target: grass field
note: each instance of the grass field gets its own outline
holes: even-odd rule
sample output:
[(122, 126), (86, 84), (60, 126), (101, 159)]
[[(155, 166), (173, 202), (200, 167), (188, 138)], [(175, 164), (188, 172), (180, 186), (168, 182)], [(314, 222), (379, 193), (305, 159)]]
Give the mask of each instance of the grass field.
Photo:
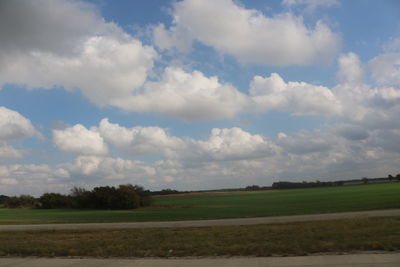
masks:
[(83, 230), (0, 232), (0, 256), (40, 256), (44, 257), (65, 256), (116, 257), (168, 257), (191, 256), (253, 256), (304, 255), (316, 253), (332, 253), (370, 251), (398, 251), (400, 247), (400, 217), (391, 217), (387, 218), (363, 218), (327, 221), (321, 222), (306, 222), (264, 225), (191, 228), (156, 229)]
[(0, 224), (52, 223), (116, 222), (153, 221), (183, 220), (251, 217), (308, 214), (384, 209), (400, 208), (400, 183), (387, 183), (385, 184), (378, 184), (322, 188), (287, 190), (226, 194), (188, 195), (159, 197), (155, 198), (154, 207), (147, 208), (130, 211), (69, 210), (45, 210), (23, 209), (0, 209)]

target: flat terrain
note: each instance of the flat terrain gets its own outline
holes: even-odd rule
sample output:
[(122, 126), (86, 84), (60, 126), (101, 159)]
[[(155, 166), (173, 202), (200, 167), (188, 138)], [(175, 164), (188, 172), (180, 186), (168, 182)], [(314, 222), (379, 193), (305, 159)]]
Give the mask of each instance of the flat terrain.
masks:
[(245, 193), (191, 195), (191, 194), (162, 197), (156, 197), (154, 202), (153, 207), (129, 211), (72, 210), (46, 210), (24, 209), (0, 209), (0, 224), (24, 224), (63, 223), (89, 223), (122, 222), (167, 221), (214, 219), (231, 218), (261, 217), (326, 213), (400, 208), (400, 182), (392, 183), (365, 185), (319, 188), (255, 192)]
[(105, 229), (16, 231), (8, 231), (0, 232), (0, 256), (6, 257), (27, 256), (54, 257), (73, 256), (108, 257), (169, 257), (200, 256), (204, 257), (229, 256), (296, 256), (320, 253), (345, 253), (361, 251), (400, 251), (400, 216), (395, 217), (357, 218), (326, 221), (321, 221), (238, 226), (223, 226), (180, 228)]
[(334, 267), (396, 267), (400, 266), (400, 254), (353, 254), (349, 255), (323, 255), (303, 257), (271, 257), (245, 258), (241, 257), (237, 258), (192, 259), (63, 259), (57, 258), (53, 259), (39, 258), (3, 258), (0, 262), (0, 267), (31, 267), (64, 266), (77, 266), (96, 267), (101, 266), (126, 267), (130, 266), (141, 267), (184, 267), (188, 266), (195, 267), (212, 266), (227, 267), (258, 266), (281, 267), (287, 266), (300, 267), (323, 267), (327, 266)]
[(135, 222), (115, 223), (79, 223), (57, 224), (28, 224), (0, 225), (0, 231), (15, 231), (38, 230), (68, 230), (91, 229), (120, 229), (143, 228), (170, 228), (185, 227), (183, 228), (194, 227), (221, 226), (234, 226), (247, 225), (268, 224), (294, 222), (315, 221), (325, 221), (339, 219), (359, 218), (382, 217), (387, 217), (400, 216), (400, 209), (392, 209), (388, 210), (362, 211), (322, 214), (300, 215), (265, 217), (245, 218), (238, 218), (210, 220), (196, 220), (174, 221)]

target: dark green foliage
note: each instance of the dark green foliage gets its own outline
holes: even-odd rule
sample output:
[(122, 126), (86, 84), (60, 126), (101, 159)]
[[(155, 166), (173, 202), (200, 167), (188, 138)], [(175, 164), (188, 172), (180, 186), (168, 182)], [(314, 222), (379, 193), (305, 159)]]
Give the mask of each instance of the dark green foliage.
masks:
[(166, 195), (177, 194), (182, 193), (186, 193), (188, 192), (184, 192), (176, 190), (174, 190), (169, 188), (167, 189), (163, 189), (159, 191), (152, 191), (151, 194), (154, 195)]
[(61, 209), (65, 208), (86, 209), (126, 210), (133, 209), (143, 206), (149, 206), (151, 202), (151, 198), (150, 191), (146, 190), (140, 186), (127, 184), (129, 185), (121, 185), (117, 188), (112, 186), (107, 186), (95, 187), (92, 191), (88, 191), (82, 188), (74, 187), (69, 196), (53, 193), (47, 193), (41, 196), (39, 200), (41, 209)]
[(75, 187), (71, 189), (70, 197), (71, 195), (72, 199), (72, 208), (79, 209), (90, 209), (90, 208), (94, 209), (94, 205), (92, 205), (91, 192), (88, 191), (82, 188), (76, 187)]
[(251, 185), (252, 186), (247, 186), (245, 189), (245, 191), (256, 191), (269, 190), (273, 188), (268, 186), (267, 186)]
[(8, 208), (31, 208), (36, 206), (38, 202), (37, 203), (37, 199), (29, 195), (20, 195), (19, 197), (15, 196), (5, 198), (4, 202), (4, 206)]
[(118, 189), (116, 191), (116, 199), (114, 209), (134, 209), (145, 205), (142, 205), (142, 200), (138, 191), (135, 190), (135, 186), (129, 185), (120, 185)]
[(307, 181), (299, 182), (291, 182), (283, 181), (275, 182), (272, 184), (272, 188), (275, 189), (286, 189), (305, 188), (324, 187), (339, 186), (343, 185), (343, 181), (327, 182), (322, 182), (317, 180), (316, 182), (305, 182)]
[(152, 201), (151, 194), (152, 193), (148, 190), (146, 190), (141, 186), (137, 185), (131, 186), (133, 185), (125, 185), (123, 186), (129, 187), (136, 192), (139, 196), (140, 207), (141, 206), (150, 206)]
[(72, 200), (71, 202), (71, 197), (56, 193), (45, 193), (39, 198), (40, 206), (41, 208), (46, 209), (65, 208), (70, 208), (71, 206)]
[(5, 203), (8, 198), (9, 200), (9, 197), (5, 195), (0, 195), (0, 205), (4, 204)]

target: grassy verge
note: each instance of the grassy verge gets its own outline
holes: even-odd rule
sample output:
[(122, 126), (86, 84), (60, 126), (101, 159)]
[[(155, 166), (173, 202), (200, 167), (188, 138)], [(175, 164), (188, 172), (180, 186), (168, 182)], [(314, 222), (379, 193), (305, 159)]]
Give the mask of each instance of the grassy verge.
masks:
[(106, 257), (155, 257), (208, 256), (260, 256), (283, 255), (305, 255), (313, 253), (367, 251), (372, 250), (390, 251), (400, 250), (400, 217), (384, 217), (380, 218), (363, 218), (315, 222), (290, 223), (269, 225), (217, 227), (189, 228), (159, 229), (89, 230), (28, 231), (24, 232), (0, 232), (0, 256), (83, 256)]
[(367, 210), (400, 208), (400, 183), (388, 183), (386, 184), (378, 184), (324, 188), (304, 189), (244, 193), (240, 194), (192, 195), (161, 197), (155, 198), (154, 207), (129, 211), (70, 210), (0, 209), (0, 224), (56, 223), (116, 222), (155, 221), (189, 220), (271, 216), (309, 214)]

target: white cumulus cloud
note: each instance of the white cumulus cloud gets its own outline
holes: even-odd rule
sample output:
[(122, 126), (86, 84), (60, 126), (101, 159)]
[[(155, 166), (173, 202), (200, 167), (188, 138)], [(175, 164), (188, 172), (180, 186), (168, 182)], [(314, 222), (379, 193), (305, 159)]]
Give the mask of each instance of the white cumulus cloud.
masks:
[(29, 88), (45, 88), (62, 87), (67, 90), (79, 89), (89, 100), (98, 105), (105, 106), (109, 105), (112, 99), (124, 97), (130, 94), (144, 83), (157, 55), (152, 47), (143, 45), (139, 40), (126, 33), (114, 23), (108, 23), (100, 16), (92, 5), (79, 1), (68, 1), (40, 0), (34, 3), (17, 0), (13, 1), (2, 2), (0, 8), (0, 34), (5, 41), (0, 45), (0, 86), (10, 83), (24, 85)]
[(339, 61), (339, 70), (337, 75), (341, 83), (348, 83), (352, 84), (361, 83), (363, 79), (364, 75), (364, 70), (362, 66), (358, 56), (356, 54), (352, 53), (348, 53), (348, 54), (343, 55), (339, 58), (338, 63)]
[(35, 129), (30, 120), (26, 118), (16, 111), (0, 106), (0, 141), (12, 141), (17, 140), (28, 137), (35, 136), (41, 136)]
[(393, 86), (400, 87), (400, 53), (385, 53), (378, 56), (374, 58), (369, 62), (369, 66), (372, 72), (372, 77), (379, 83), (383, 85)]
[(154, 28), (154, 40), (159, 49), (168, 49), (177, 48), (184, 51), (190, 50), (191, 42), (196, 40), (212, 47), (219, 52), (235, 56), (238, 60), (244, 63), (254, 63), (272, 65), (306, 65), (315, 63), (328, 62), (333, 59), (340, 45), (340, 37), (321, 21), (317, 22), (314, 28), (306, 26), (301, 17), (297, 17), (289, 13), (280, 14), (269, 17), (256, 10), (247, 9), (230, 0), (211, 1), (186, 0), (178, 2), (174, 5), (173, 26), (167, 29), (161, 24)]
[(114, 123), (110, 123), (108, 119), (102, 119), (98, 128), (100, 133), (105, 140), (121, 149), (128, 151), (133, 154), (159, 154), (168, 155), (182, 149), (184, 145), (184, 141), (179, 138), (169, 135), (165, 129), (158, 127), (143, 127), (139, 126), (130, 128), (124, 127)]
[(163, 76), (160, 81), (146, 83), (142, 91), (128, 97), (113, 101), (113, 105), (117, 106), (129, 111), (142, 112), (156, 112), (162, 114), (180, 118), (188, 121), (206, 119), (217, 119), (233, 117), (237, 113), (241, 111), (246, 104), (247, 98), (233, 86), (229, 84), (221, 84), (216, 76), (210, 77), (206, 77), (203, 73), (198, 71), (187, 72), (179, 68), (173, 67), (169, 67), (164, 70)]
[(341, 109), (341, 104), (330, 89), (326, 87), (314, 85), (303, 82), (285, 82), (278, 73), (273, 73), (268, 77), (255, 76), (252, 81), (250, 87), (250, 96), (258, 108), (263, 111), (268, 110), (280, 110), (289, 112), (295, 114), (301, 114), (334, 115), (339, 113)]
[(101, 136), (98, 131), (92, 129), (88, 129), (80, 124), (74, 126), (63, 130), (57, 129), (53, 130), (53, 141), (56, 147), (65, 152), (71, 153), (75, 153), (81, 155), (105, 155), (109, 152), (106, 144)]
[[(154, 168), (140, 161), (136, 161), (119, 158), (104, 157), (92, 156), (78, 156), (74, 163), (63, 164), (62, 167), (66, 169), (69, 173), (83, 177), (88, 177), (94, 179), (116, 180), (120, 180), (144, 178), (148, 178), (153, 176), (157, 173)], [(131, 181), (131, 183), (135, 183), (135, 181)]]

